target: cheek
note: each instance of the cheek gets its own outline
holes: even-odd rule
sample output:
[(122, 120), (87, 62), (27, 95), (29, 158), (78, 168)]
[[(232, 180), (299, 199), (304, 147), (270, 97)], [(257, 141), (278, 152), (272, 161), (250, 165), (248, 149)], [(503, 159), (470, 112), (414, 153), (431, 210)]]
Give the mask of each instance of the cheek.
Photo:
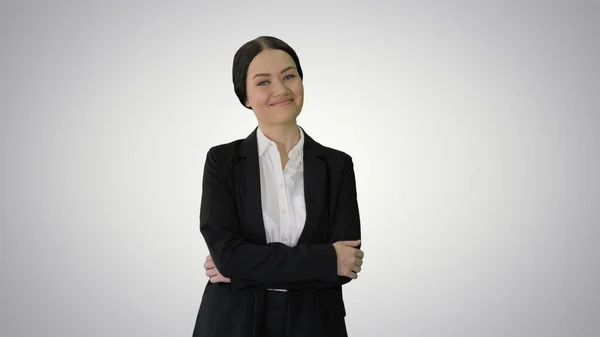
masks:
[(260, 88), (253, 88), (247, 91), (248, 98), (248, 101), (252, 104), (256, 105), (259, 104), (263, 104), (268, 97), (268, 94), (264, 91), (266, 90), (260, 90)]
[(300, 84), (296, 87), (294, 91), (299, 101), (302, 102), (303, 100), (304, 92), (302, 83), (300, 81)]

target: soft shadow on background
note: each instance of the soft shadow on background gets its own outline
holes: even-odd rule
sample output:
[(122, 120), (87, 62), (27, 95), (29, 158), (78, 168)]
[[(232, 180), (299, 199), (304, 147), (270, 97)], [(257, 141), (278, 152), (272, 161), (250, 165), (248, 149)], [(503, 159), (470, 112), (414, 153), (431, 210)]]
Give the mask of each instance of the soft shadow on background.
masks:
[(190, 336), (205, 283), (202, 265), (207, 249), (197, 227), (204, 155), (211, 146), (247, 136), (257, 124), (252, 112), (240, 106), (231, 83), (231, 60), (239, 45), (260, 35), (275, 35), (297, 50), (305, 73), (305, 104), (299, 123), (318, 142), (348, 152), (354, 159), (362, 220), (365, 264), (359, 279), (344, 287), (349, 336), (499, 336), (594, 336), (600, 331), (600, 228), (600, 64), (600, 6), (594, 1), (413, 2), (375, 1), (352, 3), (346, 1), (258, 2), (178, 1), (160, 4), (125, 1), (3, 1), (0, 7), (0, 226), (0, 336)]

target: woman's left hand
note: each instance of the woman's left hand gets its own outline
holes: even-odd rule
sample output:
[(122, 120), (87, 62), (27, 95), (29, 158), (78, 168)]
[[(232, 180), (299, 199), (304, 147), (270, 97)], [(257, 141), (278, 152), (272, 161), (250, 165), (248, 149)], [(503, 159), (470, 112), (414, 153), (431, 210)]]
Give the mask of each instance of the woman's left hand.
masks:
[(231, 283), (230, 279), (225, 277), (219, 272), (214, 263), (211, 256), (209, 255), (208, 255), (205, 262), (204, 267), (206, 271), (206, 276), (210, 277), (210, 282), (213, 283), (220, 283), (218, 282), (227, 283)]

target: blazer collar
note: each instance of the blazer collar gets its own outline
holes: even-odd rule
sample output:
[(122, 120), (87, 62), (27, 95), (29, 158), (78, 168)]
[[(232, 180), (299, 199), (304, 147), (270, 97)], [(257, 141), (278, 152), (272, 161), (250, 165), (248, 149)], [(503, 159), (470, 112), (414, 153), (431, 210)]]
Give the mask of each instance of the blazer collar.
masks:
[[(240, 143), (239, 158), (235, 170), (238, 189), (242, 200), (243, 214), (248, 216), (246, 224), (251, 239), (262, 244), (266, 244), (266, 235), (263, 222), (258, 154), (257, 135), (258, 126), (252, 133)], [(318, 225), (325, 195), (327, 168), (323, 157), (324, 153), (323, 147), (309, 136), (303, 128), (304, 136), (304, 179), (306, 211), (306, 221), (298, 243), (305, 244), (310, 241)]]

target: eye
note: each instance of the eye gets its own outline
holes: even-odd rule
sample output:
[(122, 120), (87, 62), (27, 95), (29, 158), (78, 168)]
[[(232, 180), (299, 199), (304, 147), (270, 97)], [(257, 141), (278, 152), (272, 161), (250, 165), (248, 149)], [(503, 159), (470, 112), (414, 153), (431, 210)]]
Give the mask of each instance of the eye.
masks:
[(293, 74), (289, 74), (285, 76), (284, 75), (284, 80), (286, 80), (294, 78), (296, 76)]
[(258, 83), (257, 82), (257, 86), (263, 86), (267, 84), (268, 84), (269, 81), (265, 80), (266, 81), (262, 81)]

